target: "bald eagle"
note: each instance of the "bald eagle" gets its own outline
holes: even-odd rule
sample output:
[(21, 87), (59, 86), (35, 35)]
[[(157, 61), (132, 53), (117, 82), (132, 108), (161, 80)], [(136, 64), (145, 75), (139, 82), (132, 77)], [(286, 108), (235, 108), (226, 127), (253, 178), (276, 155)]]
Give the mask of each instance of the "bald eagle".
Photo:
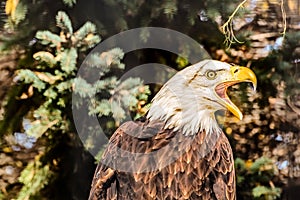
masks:
[(238, 118), (242, 120), (242, 114), (236, 105), (231, 102), (226, 93), (228, 87), (241, 82), (251, 82), (256, 89), (257, 80), (254, 73), (249, 68), (237, 66), (214, 60), (205, 60), (188, 67), (177, 73), (163, 86), (153, 99), (151, 106), (147, 114), (139, 120), (126, 122), (119, 127), (112, 136), (107, 147), (95, 172), (90, 193), (89, 200), (108, 199), (131, 199), (135, 200), (146, 199), (195, 199), (199, 200), (210, 199), (220, 200), (235, 199), (235, 181), (234, 162), (231, 148), (227, 138), (219, 126), (215, 117), (215, 111), (227, 109)]

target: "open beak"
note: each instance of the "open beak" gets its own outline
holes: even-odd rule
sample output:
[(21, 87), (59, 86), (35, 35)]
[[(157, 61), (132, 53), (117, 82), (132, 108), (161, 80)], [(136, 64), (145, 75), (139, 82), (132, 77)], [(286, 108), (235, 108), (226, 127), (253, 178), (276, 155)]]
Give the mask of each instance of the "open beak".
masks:
[(225, 81), (219, 84), (215, 87), (215, 91), (216, 93), (220, 98), (220, 103), (224, 106), (235, 116), (239, 119), (241, 120), (243, 117), (243, 115), (237, 106), (231, 102), (226, 92), (228, 87), (229, 87), (238, 83), (244, 82), (248, 82), (252, 83), (253, 89), (256, 90), (257, 84), (257, 80), (255, 75), (253, 71), (246, 67), (236, 66), (232, 66), (230, 69), (230, 74), (229, 78)]

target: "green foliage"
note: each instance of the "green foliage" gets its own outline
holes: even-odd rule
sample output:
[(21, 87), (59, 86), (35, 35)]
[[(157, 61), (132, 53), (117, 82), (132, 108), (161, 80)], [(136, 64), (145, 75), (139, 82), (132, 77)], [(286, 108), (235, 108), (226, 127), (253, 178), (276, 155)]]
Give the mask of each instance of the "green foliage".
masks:
[(56, 23), (59, 28), (66, 33), (68, 33), (72, 35), (73, 34), (73, 30), (72, 23), (69, 17), (65, 12), (61, 11), (59, 11), (56, 17)]
[(255, 186), (257, 187), (253, 188), (252, 193), (254, 198), (258, 198), (263, 196), (265, 197), (264, 199), (268, 200), (272, 200), (277, 198), (280, 197), (281, 192), (280, 188), (274, 188), (273, 186), (273, 188), (262, 186)]
[(238, 197), (243, 197), (243, 199), (272, 199), (277, 199), (281, 194), (281, 189), (274, 186), (272, 179), (276, 173), (273, 162), (268, 158), (264, 157), (260, 157), (253, 162), (251, 160), (245, 161), (240, 158), (236, 158), (235, 163), (236, 172), (237, 180), (237, 191)]
[(166, 16), (170, 19), (172, 19), (176, 13), (177, 11), (177, 2), (172, 0), (167, 0), (169, 1), (165, 1), (162, 5), (162, 8), (165, 15), (166, 13)]
[[(47, 130), (52, 129), (54, 132), (59, 127), (61, 128), (66, 127), (65, 121), (63, 121), (61, 111), (58, 109), (54, 109), (50, 110), (49, 107), (51, 105), (47, 105), (51, 102), (49, 101), (42, 105), (36, 110), (35, 110), (33, 115), (36, 120), (32, 122), (31, 121), (31, 126), (26, 132), (28, 135), (33, 136), (37, 138), (41, 137)], [(49, 89), (45, 91), (44, 95), (48, 97), (50, 99), (55, 99), (57, 96), (57, 94)]]
[[(74, 85), (76, 86), (75, 88), (75, 92), (79, 94), (82, 98), (91, 97), (95, 94), (95, 88), (91, 87), (91, 85), (85, 80), (79, 77), (74, 80)], [(82, 105), (80, 104), (79, 104), (75, 106), (77, 106), (78, 107)]]
[(267, 171), (265, 170), (273, 172), (274, 171), (273, 167), (273, 163), (269, 158), (263, 157), (258, 158), (252, 165), (251, 164), (250, 171), (253, 173), (259, 173), (257, 174), (261, 175), (262, 171)]
[(38, 67), (40, 67), (46, 65), (46, 66), (51, 68), (55, 66), (57, 62), (57, 61), (54, 56), (54, 55), (46, 51), (40, 51), (36, 53), (33, 56), (34, 59), (38, 61), (42, 64), (44, 64)]
[[(112, 120), (108, 120), (106, 124), (109, 129), (115, 128), (131, 112), (145, 112), (145, 110), (141, 111), (146, 102), (150, 91), (147, 86), (143, 86), (143, 82), (138, 78), (131, 78), (121, 81), (118, 77), (111, 74), (111, 70), (123, 70), (125, 67), (121, 61), (124, 55), (123, 51), (117, 47), (106, 52), (94, 53), (88, 57), (86, 62), (89, 68), (99, 68), (99, 75), (100, 79), (92, 83), (86, 80), (82, 77), (75, 77), (78, 69), (78, 59), (85, 51), (100, 42), (100, 37), (96, 34), (96, 26), (89, 21), (77, 30), (73, 32), (72, 24), (69, 17), (65, 12), (59, 11), (56, 17), (56, 25), (61, 29), (59, 34), (51, 32), (47, 30), (37, 32), (35, 36), (40, 44), (46, 47), (32, 55), (35, 61), (32, 66), (17, 70), (17, 76), (14, 78), (26, 86), (24, 93), (28, 93), (22, 99), (38, 98), (38, 106), (31, 107), (25, 117), (31, 120), (30, 125), (24, 132), (29, 135), (41, 140), (46, 140), (48, 144), (52, 144), (45, 149), (44, 156), (54, 149), (61, 141), (58, 140), (61, 134), (66, 134), (73, 131), (71, 123), (72, 120), (70, 111), (71, 103), (71, 91), (83, 98), (88, 97), (93, 100), (87, 102), (83, 100), (78, 102), (77, 106), (89, 105), (89, 114), (101, 117), (112, 117)], [(50, 163), (41, 163), (42, 156), (34, 162), (30, 162), (23, 171), (19, 180), (23, 185), (19, 195), (18, 199), (30, 198), (36, 196), (43, 187), (49, 183), (52, 174)], [(93, 147), (93, 138), (89, 137), (86, 142), (86, 148)], [(94, 127), (83, 127), (90, 130)]]
[(283, 49), (279, 51), (275, 51), (273, 56), (275, 57), (278, 62), (278, 66), (275, 72), (278, 77), (277, 81), (281, 81), (284, 80), (286, 85), (286, 87), (285, 92), (286, 96), (292, 96), (300, 93), (299, 84), (299, 78), (298, 67), (300, 52), (299, 53), (300, 38), (300, 34), (297, 30), (296, 32), (288, 32), (284, 41), (283, 45)]
[(25, 84), (30, 84), (39, 91), (42, 91), (46, 86), (45, 82), (44, 82), (32, 71), (28, 69), (23, 69), (18, 72), (18, 78), (20, 81), (24, 81)]
[[(124, 54), (121, 49), (117, 48), (101, 53), (92, 53), (87, 59), (86, 63), (89, 68), (98, 68), (100, 80), (97, 80), (92, 83), (87, 81), (83, 77), (79, 77), (74, 80), (74, 93), (80, 97), (76, 103), (78, 108), (84, 105), (89, 105), (89, 115), (96, 115), (99, 117), (109, 117), (106, 121), (105, 128), (111, 127), (112, 122), (114, 126), (119, 126), (122, 120), (124, 120), (127, 116), (131, 116), (131, 112), (136, 113), (135, 118), (144, 114), (146, 110), (145, 106), (145, 102), (147, 102), (150, 91), (148, 86), (144, 86), (142, 81), (138, 78), (129, 78), (122, 81), (118, 80), (116, 76), (108, 75), (112, 70), (120, 70), (124, 69), (124, 64), (120, 62)], [(88, 97), (87, 101), (84, 100)]]
[[(33, 69), (20, 69), (17, 73), (17, 79), (25, 83), (30, 85), (37, 90), (38, 94), (42, 95), (44, 102), (34, 113), (33, 117), (37, 120), (32, 121), (32, 127), (28, 130), (28, 134), (32, 135), (38, 138), (42, 136), (47, 130), (52, 129), (53, 131), (62, 129), (64, 130), (67, 126), (63, 123), (63, 115), (60, 109), (64, 108), (69, 100), (65, 94), (72, 92), (72, 84), (75, 73), (77, 69), (77, 62), (78, 52), (82, 50), (82, 48), (79, 51), (78, 47), (86, 47), (87, 48), (98, 43), (100, 40), (99, 36), (95, 35), (94, 34), (94, 29), (81, 29), (82, 34), (77, 38), (76, 33), (72, 34), (73, 29), (69, 18), (63, 11), (58, 12), (56, 19), (57, 26), (61, 28), (61, 33), (58, 35), (49, 31), (39, 31), (35, 34), (40, 43), (54, 48), (53, 51), (40, 51), (34, 54), (33, 57), (38, 63)], [(88, 35), (93, 35), (92, 37), (95, 38), (94, 42), (89, 41), (85, 40), (84, 36), (88, 37)], [(77, 41), (82, 39), (79, 46)], [(55, 70), (51, 70), (53, 67)]]
[[(6, 0), (5, 7), (5, 12), (7, 16), (8, 17), (4, 20), (5, 22), (4, 28), (9, 30), (13, 30), (17, 28), (19, 24), (25, 20), (27, 15), (28, 15), (28, 7), (25, 2), (20, 1), (10, 0)], [(65, 4), (70, 7), (74, 6), (76, 4), (76, 0), (62, 0), (64, 4)], [(58, 15), (57, 18), (63, 17)], [(73, 32), (69, 30), (70, 34), (71, 33)], [(66, 23), (68, 22), (66, 21), (65, 21)], [(71, 25), (71, 23), (68, 24)], [(69, 27), (73, 28), (70, 26), (69, 26)]]
[[(36, 37), (42, 45), (46, 45), (47, 51), (42, 50), (33, 54), (33, 57), (36, 61), (34, 65), (27, 69), (22, 69), (18, 70), (16, 80), (20, 81), (24, 84), (29, 85), (29, 89), (33, 89), (32, 94), (28, 98), (32, 96), (39, 96), (41, 100), (39, 107), (30, 109), (34, 112), (28, 112), (27, 117), (32, 120), (29, 128), (25, 130), (27, 134), (39, 138), (45, 138), (54, 146), (45, 148), (50, 150), (59, 142), (54, 139), (58, 137), (57, 133), (67, 133), (70, 129), (70, 122), (69, 115), (66, 109), (70, 106), (70, 97), (77, 67), (78, 54), (87, 49), (97, 44), (100, 40), (99, 36), (94, 34), (95, 29), (91, 28), (80, 28), (81, 34), (73, 34), (73, 30), (71, 22), (65, 12), (59, 11), (56, 17), (57, 26), (61, 29), (60, 35), (47, 31), (37, 31)], [(50, 168), (50, 164), (42, 164), (39, 159), (32, 163), (29, 163), (22, 173), (19, 181), (24, 184), (17, 199), (26, 199), (38, 193), (48, 182), (51, 173)], [(94, 27), (90, 22), (83, 26)], [(46, 150), (45, 155), (48, 155)]]
[(35, 37), (40, 40), (40, 43), (44, 45), (49, 45), (51, 47), (58, 47), (61, 43), (63, 40), (60, 36), (49, 31), (39, 31), (37, 32)]
[(20, 178), (19, 176), (19, 181), (24, 185), (18, 195), (17, 200), (31, 199), (30, 198), (30, 197), (38, 195), (38, 192), (45, 187), (48, 183), (48, 182), (53, 175), (49, 167), (49, 165), (45, 165), (40, 162), (39, 160), (35, 160), (35, 161), (30, 162), (22, 172)]
[(76, 4), (76, 0), (63, 0), (63, 3), (69, 6), (70, 7), (71, 7)]
[(88, 49), (93, 47), (95, 43), (97, 43), (100, 41), (98, 36), (94, 34), (96, 31), (96, 27), (93, 23), (89, 22), (86, 22), (83, 26), (76, 31), (71, 39), (72, 39), (73, 43), (77, 45), (75, 46), (81, 50), (81, 51), (85, 51)]
[(77, 57), (78, 56), (77, 52), (75, 48), (71, 48), (61, 53), (61, 59), (60, 64), (62, 67), (61, 69), (67, 74), (71, 74), (73, 75), (76, 69)]
[(5, 11), (7, 15), (7, 19), (4, 21), (6, 22), (4, 26), (7, 29), (12, 30), (16, 28), (26, 17), (26, 16), (28, 9), (26, 5), (23, 2), (19, 1), (7, 0), (6, 3), (5, 7)]

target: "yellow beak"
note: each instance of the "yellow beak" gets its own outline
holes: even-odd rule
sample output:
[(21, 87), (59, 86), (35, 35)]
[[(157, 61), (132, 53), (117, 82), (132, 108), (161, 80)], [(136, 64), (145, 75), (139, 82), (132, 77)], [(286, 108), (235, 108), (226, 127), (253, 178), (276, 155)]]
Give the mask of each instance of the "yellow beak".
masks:
[(231, 102), (226, 93), (226, 91), (227, 87), (231, 86), (237, 83), (244, 82), (248, 82), (252, 83), (254, 91), (255, 89), (256, 91), (257, 84), (257, 80), (255, 75), (253, 71), (246, 67), (238, 66), (232, 66), (230, 69), (230, 75), (228, 79), (219, 85), (216, 87), (219, 87), (215, 90), (219, 90), (223, 89), (224, 91), (223, 90), (224, 93), (221, 98), (225, 104), (226, 108), (235, 116), (239, 119), (241, 120), (243, 117), (243, 115), (237, 106)]
[(255, 89), (256, 91), (257, 84), (257, 80), (256, 76), (253, 71), (249, 68), (241, 66), (233, 66), (230, 68), (230, 72), (233, 78), (233, 80), (240, 82), (249, 82), (253, 84), (254, 91)]

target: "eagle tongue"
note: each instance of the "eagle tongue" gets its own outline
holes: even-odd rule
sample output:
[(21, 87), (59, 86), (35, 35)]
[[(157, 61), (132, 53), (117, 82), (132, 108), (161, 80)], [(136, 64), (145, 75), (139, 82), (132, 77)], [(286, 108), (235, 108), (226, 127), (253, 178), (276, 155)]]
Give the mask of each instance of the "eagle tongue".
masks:
[(228, 97), (226, 93), (228, 87), (229, 87), (237, 83), (238, 82), (232, 81), (227, 81), (229, 82), (224, 82), (220, 84), (215, 87), (215, 90), (218, 96), (224, 99), (228, 99)]

